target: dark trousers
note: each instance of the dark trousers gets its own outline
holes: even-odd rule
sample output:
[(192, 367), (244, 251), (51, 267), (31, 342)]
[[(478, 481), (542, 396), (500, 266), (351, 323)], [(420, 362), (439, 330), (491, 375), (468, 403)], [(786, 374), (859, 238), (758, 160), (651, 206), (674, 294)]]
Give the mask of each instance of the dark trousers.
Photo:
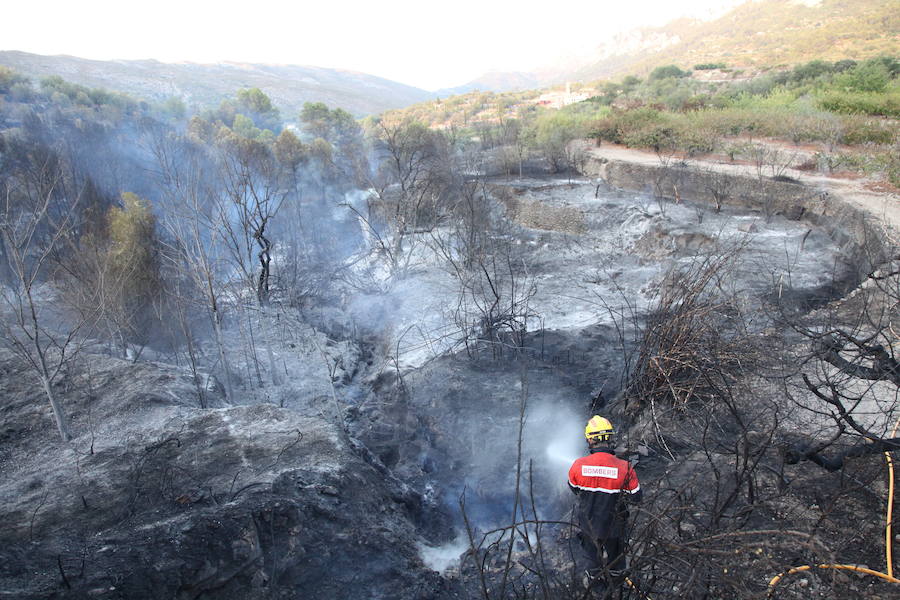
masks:
[[(592, 538), (581, 533), (580, 540), (588, 570), (597, 576), (603, 575), (607, 569), (611, 572), (624, 571), (626, 564), (625, 552), (626, 546), (624, 538), (620, 536), (612, 536), (605, 538)], [(605, 550), (605, 558), (603, 554)]]

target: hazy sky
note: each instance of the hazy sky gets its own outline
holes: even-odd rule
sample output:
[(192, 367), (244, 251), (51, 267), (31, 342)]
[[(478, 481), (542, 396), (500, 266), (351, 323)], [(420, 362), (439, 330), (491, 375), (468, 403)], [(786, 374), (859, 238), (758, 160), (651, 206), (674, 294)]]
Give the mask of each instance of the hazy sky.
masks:
[(737, 4), (739, 0), (583, 0), (507, 1), (503, 0), (375, 1), (316, 0), (309, 2), (170, 0), (142, 3), (100, 0), (32, 1), (12, 0), (2, 9), (4, 25), (0, 49), (46, 54), (66, 54), (95, 59), (156, 59), (167, 62), (206, 62), (229, 61), (312, 65), (357, 70), (428, 89), (460, 85), (490, 70), (526, 70), (551, 62), (555, 56), (576, 53), (597, 45), (613, 33), (644, 25), (658, 25), (683, 14), (701, 15)]

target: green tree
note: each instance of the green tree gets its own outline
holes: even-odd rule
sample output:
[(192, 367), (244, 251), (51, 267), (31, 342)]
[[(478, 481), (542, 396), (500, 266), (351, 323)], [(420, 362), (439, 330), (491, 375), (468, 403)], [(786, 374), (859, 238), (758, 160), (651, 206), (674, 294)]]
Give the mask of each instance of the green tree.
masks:
[(148, 343), (155, 322), (153, 310), (161, 297), (162, 282), (156, 236), (156, 219), (147, 201), (130, 192), (121, 194), (121, 206), (112, 206), (107, 213), (107, 236), (105, 252), (105, 272), (102, 277), (98, 277), (98, 283), (106, 288), (101, 296), (105, 298), (103, 316), (111, 336), (116, 338), (124, 354), (128, 355), (132, 351), (135, 358), (139, 356), (142, 349)]
[(328, 106), (321, 102), (310, 103), (306, 102), (303, 107), (300, 114), (300, 120), (304, 125), (304, 129), (314, 137), (328, 139), (331, 127), (331, 115)]
[(882, 62), (877, 60), (870, 60), (862, 63), (850, 70), (836, 77), (835, 82), (838, 86), (850, 91), (863, 92), (873, 92), (880, 93), (885, 91), (891, 79), (890, 69)]
[(242, 114), (235, 115), (231, 129), (233, 133), (247, 139), (254, 140), (258, 138), (263, 131), (256, 127), (250, 118)]
[(671, 78), (682, 78), (690, 75), (690, 71), (684, 71), (675, 65), (666, 65), (655, 68), (650, 74), (648, 80), (653, 81)]
[(281, 122), (280, 113), (267, 95), (258, 88), (239, 89), (236, 95), (238, 111), (250, 119), (256, 127), (276, 132), (281, 129)]
[(195, 142), (206, 144), (211, 142), (214, 138), (216, 134), (216, 128), (211, 122), (199, 116), (195, 115), (190, 120), (187, 127), (187, 138)]
[(587, 135), (587, 128), (585, 122), (564, 111), (547, 111), (538, 116), (533, 124), (533, 130), (529, 137), (538, 153), (546, 159), (554, 173), (560, 172), (574, 167), (579, 153), (570, 143)]
[(833, 66), (829, 63), (822, 60), (814, 60), (803, 64), (795, 66), (792, 72), (792, 78), (796, 81), (801, 81), (814, 79), (822, 75), (832, 72)]
[(187, 112), (187, 107), (181, 98), (174, 96), (172, 96), (165, 101), (163, 105), (163, 110), (172, 117), (179, 120), (184, 118)]
[(285, 129), (278, 136), (273, 145), (273, 149), (274, 155), (277, 161), (295, 175), (300, 164), (308, 159), (309, 150), (292, 131)]
[(348, 182), (361, 183), (366, 171), (363, 131), (359, 123), (347, 112), (339, 108), (331, 110), (324, 103), (305, 103), (300, 115), (300, 119), (306, 131), (316, 138), (325, 141), (330, 147), (329, 157), (331, 162), (330, 167), (337, 173), (341, 173)]
[(270, 98), (258, 88), (247, 88), (239, 90), (236, 95), (240, 107), (248, 111), (260, 114), (270, 113), (275, 110)]

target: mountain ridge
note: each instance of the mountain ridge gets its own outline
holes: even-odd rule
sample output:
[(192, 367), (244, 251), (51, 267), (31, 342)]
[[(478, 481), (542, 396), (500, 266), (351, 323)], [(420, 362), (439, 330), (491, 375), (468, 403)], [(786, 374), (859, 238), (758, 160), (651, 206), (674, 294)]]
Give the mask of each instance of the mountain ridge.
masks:
[(342, 108), (356, 116), (374, 114), (415, 103), (432, 97), (431, 92), (372, 75), (349, 70), (302, 65), (225, 62), (209, 64), (189, 62), (168, 63), (153, 59), (101, 61), (66, 55), (46, 56), (17, 51), (0, 51), (0, 65), (9, 67), (24, 75), (38, 79), (56, 74), (71, 82), (92, 87), (100, 87), (161, 102), (175, 95), (189, 104), (214, 106), (241, 88), (259, 87), (286, 116), (297, 114), (305, 102), (323, 102), (329, 106)]
[[(646, 48), (630, 53), (602, 53), (596, 61), (575, 71), (563, 75), (562, 79), (584, 80), (606, 78), (628, 74), (643, 75), (663, 64), (677, 64), (685, 69), (699, 63), (725, 62), (730, 66), (764, 67), (796, 64), (813, 60), (865, 59), (884, 53), (896, 53), (900, 45), (900, 14), (895, 0), (823, 0), (815, 4), (793, 0), (756, 0), (741, 4), (717, 19), (710, 21), (679, 19), (661, 27), (638, 30)], [(671, 41), (655, 49), (651, 43), (654, 38)]]
[(834, 61), (847, 58), (859, 60), (879, 55), (900, 53), (900, 11), (895, 0), (748, 0), (715, 19), (705, 20), (682, 17), (662, 26), (626, 30), (596, 44), (593, 55), (546, 66), (527, 72), (506, 73), (492, 72), (450, 90), (515, 91), (519, 89), (505, 85), (485, 86), (491, 82), (505, 82), (504, 77), (533, 77), (538, 88), (569, 82), (609, 79), (629, 75), (645, 75), (658, 66), (672, 63), (689, 70), (695, 64), (725, 62), (731, 68), (786, 66), (818, 59)]

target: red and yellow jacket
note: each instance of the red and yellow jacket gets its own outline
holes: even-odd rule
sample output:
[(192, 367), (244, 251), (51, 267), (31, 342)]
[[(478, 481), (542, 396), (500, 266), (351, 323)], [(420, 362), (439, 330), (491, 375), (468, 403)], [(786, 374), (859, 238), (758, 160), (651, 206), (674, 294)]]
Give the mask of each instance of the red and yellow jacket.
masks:
[(591, 454), (577, 459), (570, 468), (568, 476), (569, 486), (578, 497), (577, 515), (579, 527), (593, 538), (605, 538), (622, 535), (628, 515), (626, 505), (620, 501), (622, 493), (629, 495), (631, 500), (639, 502), (642, 495), (637, 475), (629, 462), (615, 457), (610, 447), (591, 449)]

